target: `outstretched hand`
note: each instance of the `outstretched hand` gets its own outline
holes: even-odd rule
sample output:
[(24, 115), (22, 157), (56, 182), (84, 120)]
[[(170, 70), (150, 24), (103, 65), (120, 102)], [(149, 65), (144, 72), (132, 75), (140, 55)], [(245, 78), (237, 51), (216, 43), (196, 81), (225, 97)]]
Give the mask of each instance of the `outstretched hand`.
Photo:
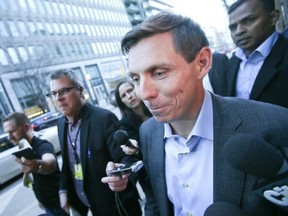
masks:
[(14, 160), (20, 164), (21, 166), (22, 172), (26, 174), (28, 174), (32, 172), (34, 172), (38, 170), (38, 165), (37, 160), (29, 160), (24, 157), (18, 158), (14, 156)]

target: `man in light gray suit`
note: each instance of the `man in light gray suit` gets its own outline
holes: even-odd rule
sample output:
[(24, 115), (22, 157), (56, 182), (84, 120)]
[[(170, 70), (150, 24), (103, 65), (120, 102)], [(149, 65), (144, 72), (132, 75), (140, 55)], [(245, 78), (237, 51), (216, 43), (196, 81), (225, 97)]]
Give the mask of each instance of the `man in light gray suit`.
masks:
[[(129, 74), (134, 83), (136, 93), (143, 101), (154, 117), (142, 124), (140, 131), (141, 148), (145, 167), (147, 172), (146, 184), (144, 188), (147, 200), (145, 207), (145, 216), (175, 216), (190, 215), (201, 216), (211, 204), (222, 201), (232, 205), (245, 215), (262, 216), (274, 215), (281, 216), (287, 214), (282, 209), (258, 195), (252, 189), (258, 178), (242, 170), (237, 169), (228, 162), (225, 152), (225, 145), (228, 139), (237, 134), (254, 134), (257, 138), (266, 140), (273, 151), (279, 151), (273, 146), (288, 145), (288, 110), (277, 106), (248, 100), (233, 98), (224, 98), (210, 93), (203, 88), (202, 79), (208, 72), (211, 66), (212, 56), (208, 41), (200, 27), (189, 18), (166, 12), (162, 12), (148, 19), (134, 28), (125, 35), (122, 41), (122, 50), (129, 57)], [(103, 183), (109, 183), (110, 189), (117, 191), (125, 190), (125, 181), (119, 177), (109, 176), (102, 179)], [(110, 162), (106, 168), (107, 173), (116, 165)], [(226, 215), (236, 215), (226, 209)]]

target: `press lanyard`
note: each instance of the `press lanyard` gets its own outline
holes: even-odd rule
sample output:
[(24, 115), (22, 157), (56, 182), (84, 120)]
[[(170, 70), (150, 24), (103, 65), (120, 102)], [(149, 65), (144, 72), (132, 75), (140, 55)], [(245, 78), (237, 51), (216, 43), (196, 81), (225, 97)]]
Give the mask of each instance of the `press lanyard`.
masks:
[(68, 137), (71, 144), (75, 159), (76, 163), (76, 164), (80, 164), (79, 155), (78, 157), (77, 151), (76, 144), (78, 136), (80, 130), (80, 126), (79, 126), (77, 131), (76, 134), (74, 141), (73, 143), (72, 140), (70, 136), (70, 131), (68, 128)]

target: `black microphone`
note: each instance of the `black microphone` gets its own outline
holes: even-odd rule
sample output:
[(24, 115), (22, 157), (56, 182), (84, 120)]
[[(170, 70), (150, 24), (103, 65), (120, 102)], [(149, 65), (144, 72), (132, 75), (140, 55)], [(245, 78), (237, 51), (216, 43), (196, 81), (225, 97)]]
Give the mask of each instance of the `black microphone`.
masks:
[(114, 133), (113, 138), (115, 140), (116, 144), (121, 145), (125, 145), (131, 148), (136, 148), (138, 147), (133, 146), (129, 139), (129, 136), (127, 132), (123, 130), (118, 130)]
[(263, 139), (251, 134), (238, 134), (231, 137), (227, 142), (224, 150), (225, 156), (232, 166), (249, 174), (259, 177), (264, 178), (268, 178), (273, 176), (277, 174), (284, 162), (284, 158), (280, 151), (268, 143)]
[(244, 216), (244, 213), (235, 205), (231, 203), (222, 201), (218, 201), (212, 204), (205, 210), (204, 215), (205, 216)]
[(232, 166), (251, 175), (253, 175), (260, 178), (256, 183), (253, 188), (253, 189), (257, 194), (281, 208), (286, 211), (288, 211), (288, 168), (287, 161), (284, 159), (288, 157), (282, 154), (277, 148), (272, 145), (268, 143), (263, 139), (255, 135), (247, 134), (237, 134), (229, 139), (226, 144), (224, 151), (225, 152), (225, 156)]

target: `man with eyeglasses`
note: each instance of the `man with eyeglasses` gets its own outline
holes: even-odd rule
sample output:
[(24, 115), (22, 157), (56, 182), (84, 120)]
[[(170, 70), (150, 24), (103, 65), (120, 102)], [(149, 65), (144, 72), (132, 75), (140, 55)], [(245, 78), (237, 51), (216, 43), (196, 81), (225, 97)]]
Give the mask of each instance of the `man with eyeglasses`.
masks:
[(87, 215), (89, 208), (93, 215), (102, 216), (112, 216), (125, 215), (122, 209), (118, 210), (115, 200), (115, 196), (120, 199), (125, 211), (130, 215), (136, 216), (141, 215), (141, 210), (138, 200), (138, 194), (136, 189), (132, 184), (128, 184), (128, 189), (125, 193), (115, 194), (109, 189), (108, 185), (101, 182), (101, 178), (106, 176), (105, 168), (108, 161), (121, 162), (130, 160), (132, 156), (126, 156), (119, 146), (117, 146), (113, 139), (113, 134), (119, 127), (119, 122), (115, 114), (107, 110), (92, 105), (86, 102), (83, 92), (83, 88), (80, 80), (72, 70), (59, 70), (50, 75), (51, 80), (50, 85), (51, 92), (46, 95), (53, 99), (59, 110), (63, 115), (58, 124), (58, 132), (61, 148), (61, 152), (63, 160), (62, 173), (59, 194), (62, 208), (69, 212), (70, 206), (82, 215)]

